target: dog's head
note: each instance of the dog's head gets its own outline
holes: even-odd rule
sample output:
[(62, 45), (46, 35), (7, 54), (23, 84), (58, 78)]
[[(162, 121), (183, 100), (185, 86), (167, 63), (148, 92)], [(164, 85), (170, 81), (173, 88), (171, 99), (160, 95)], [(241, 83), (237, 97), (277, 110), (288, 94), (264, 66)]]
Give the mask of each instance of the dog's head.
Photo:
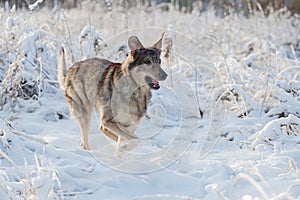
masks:
[(151, 88), (157, 90), (160, 88), (159, 81), (163, 81), (167, 78), (167, 74), (161, 67), (161, 61), (160, 56), (162, 43), (163, 35), (155, 44), (148, 48), (145, 48), (136, 36), (131, 36), (128, 41), (128, 43), (130, 50), (130, 54), (128, 55), (129, 61), (128, 71), (131, 76), (137, 84), (147, 84)]

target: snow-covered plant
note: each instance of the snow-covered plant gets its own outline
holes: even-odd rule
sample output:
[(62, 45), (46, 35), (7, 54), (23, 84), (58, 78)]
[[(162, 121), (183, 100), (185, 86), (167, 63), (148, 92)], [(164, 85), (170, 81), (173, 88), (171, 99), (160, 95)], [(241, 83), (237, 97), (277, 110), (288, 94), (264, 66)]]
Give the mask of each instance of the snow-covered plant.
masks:
[(85, 58), (89, 58), (99, 56), (101, 56), (101, 51), (106, 45), (101, 37), (94, 27), (90, 26), (87, 26), (82, 29), (82, 30), (79, 37), (79, 42), (81, 47), (82, 57)]

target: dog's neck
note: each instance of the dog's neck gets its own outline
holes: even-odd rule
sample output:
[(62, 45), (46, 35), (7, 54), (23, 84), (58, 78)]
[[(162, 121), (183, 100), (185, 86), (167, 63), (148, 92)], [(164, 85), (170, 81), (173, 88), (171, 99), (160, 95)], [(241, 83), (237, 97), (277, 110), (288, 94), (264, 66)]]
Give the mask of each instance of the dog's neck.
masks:
[(133, 81), (137, 87), (146, 92), (147, 91), (149, 90), (150, 92), (150, 88), (146, 85), (141, 85), (136, 82), (132, 77), (129, 71), (129, 67), (130, 65), (134, 60), (134, 59), (131, 55), (130, 53), (126, 58), (121, 65), (121, 69), (123, 73), (126, 77), (128, 77), (127, 81)]
[(121, 66), (122, 71), (125, 75), (129, 75), (129, 68), (130, 62), (131, 64), (134, 60), (134, 59), (131, 55), (130, 53), (123, 62)]

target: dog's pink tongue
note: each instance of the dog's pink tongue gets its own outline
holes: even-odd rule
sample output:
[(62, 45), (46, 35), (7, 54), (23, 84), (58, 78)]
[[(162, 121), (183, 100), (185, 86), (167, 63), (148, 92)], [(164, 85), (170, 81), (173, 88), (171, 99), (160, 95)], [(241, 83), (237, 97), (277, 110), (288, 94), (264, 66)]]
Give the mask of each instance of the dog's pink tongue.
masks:
[(156, 80), (152, 80), (153, 87), (158, 88), (156, 87), (160, 87), (159, 84), (160, 83)]

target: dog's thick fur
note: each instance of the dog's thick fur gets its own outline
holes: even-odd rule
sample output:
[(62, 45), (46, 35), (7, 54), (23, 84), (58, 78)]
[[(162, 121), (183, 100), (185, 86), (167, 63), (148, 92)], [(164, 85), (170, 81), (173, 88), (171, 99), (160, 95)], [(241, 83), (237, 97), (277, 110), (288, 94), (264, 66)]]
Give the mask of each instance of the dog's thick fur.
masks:
[(139, 125), (145, 115), (151, 96), (150, 89), (159, 89), (159, 81), (165, 80), (167, 75), (162, 69), (160, 65), (160, 56), (163, 34), (161, 39), (149, 48), (145, 48), (136, 36), (131, 36), (128, 41), (130, 52), (123, 63), (114, 63), (104, 59), (93, 58), (78, 62), (66, 71), (64, 50), (61, 51), (58, 68), (58, 77), (60, 86), (65, 92), (67, 104), (71, 112), (71, 116), (76, 120), (80, 128), (81, 140), (81, 148), (89, 150), (88, 139), (88, 133), (92, 110), (94, 108), (100, 113), (100, 130), (114, 141), (121, 141), (135, 139), (134, 131)]

